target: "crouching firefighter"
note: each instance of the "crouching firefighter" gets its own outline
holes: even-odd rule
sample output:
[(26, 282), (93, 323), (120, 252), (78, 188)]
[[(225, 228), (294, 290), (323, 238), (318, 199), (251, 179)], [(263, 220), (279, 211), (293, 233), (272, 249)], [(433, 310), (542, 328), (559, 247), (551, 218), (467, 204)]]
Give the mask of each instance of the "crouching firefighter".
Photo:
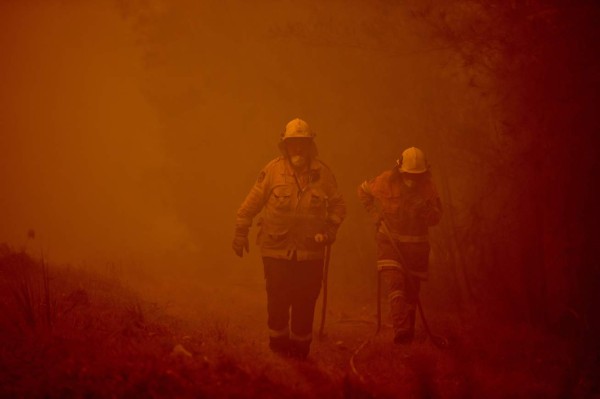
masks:
[(394, 333), (394, 342), (398, 344), (409, 344), (414, 338), (415, 317), (421, 281), (427, 279), (430, 247), (428, 237), (428, 228), (439, 223), (442, 213), (441, 202), (431, 178), (430, 171), (423, 152), (419, 148), (412, 147), (405, 150), (393, 169), (385, 171), (378, 176), (361, 184), (358, 189), (359, 199), (376, 224), (376, 250), (379, 279), (383, 278), (387, 287), (390, 312)]
[(238, 210), (233, 245), (234, 252), (241, 257), (244, 251), (249, 252), (248, 233), (254, 218), (262, 211), (257, 223), (258, 228), (257, 241), (262, 257), (266, 284), (268, 323), (270, 337), (269, 346), (274, 352), (303, 359), (308, 355), (312, 338), (314, 311), (322, 283), (325, 248), (335, 241), (337, 231), (345, 216), (346, 208), (342, 197), (338, 191), (336, 181), (330, 169), (317, 158), (317, 150), (314, 140), (315, 134), (304, 120), (294, 119), (287, 124), (279, 144), (282, 155), (268, 163), (260, 173), (254, 185)]

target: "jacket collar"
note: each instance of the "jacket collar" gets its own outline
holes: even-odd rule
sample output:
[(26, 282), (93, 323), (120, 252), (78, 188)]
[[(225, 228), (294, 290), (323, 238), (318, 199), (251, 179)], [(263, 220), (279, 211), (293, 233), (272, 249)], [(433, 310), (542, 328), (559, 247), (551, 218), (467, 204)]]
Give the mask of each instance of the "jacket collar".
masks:
[[(321, 168), (321, 164), (315, 158), (311, 158), (310, 160), (309, 169), (308, 171), (312, 174), (320, 172)], [(289, 160), (290, 159), (286, 157), (285, 159), (284, 157), (285, 167), (285, 174), (292, 176), (296, 174)]]

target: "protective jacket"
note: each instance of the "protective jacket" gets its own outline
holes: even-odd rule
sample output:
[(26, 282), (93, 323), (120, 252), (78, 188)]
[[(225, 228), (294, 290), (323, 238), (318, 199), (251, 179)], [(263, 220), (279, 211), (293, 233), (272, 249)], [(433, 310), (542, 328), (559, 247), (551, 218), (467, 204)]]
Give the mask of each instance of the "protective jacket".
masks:
[[(427, 272), (428, 264), (427, 260), (429, 249), (428, 228), (439, 223), (442, 213), (441, 202), (434, 185), (428, 174), (410, 188), (403, 182), (402, 175), (396, 170), (388, 170), (373, 179), (363, 182), (358, 189), (358, 197), (365, 208), (378, 223), (378, 231), (376, 235), (377, 246), (378, 266), (379, 270), (388, 269), (405, 269), (413, 275), (423, 279), (427, 278)], [(380, 220), (384, 220), (397, 247), (401, 248), (403, 257), (408, 264), (401, 265), (401, 258), (391, 244), (389, 236), (381, 225)]]
[(324, 243), (316, 243), (314, 238), (317, 233), (326, 234), (331, 242), (335, 239), (338, 228), (345, 216), (346, 207), (342, 197), (338, 191), (335, 179), (329, 168), (318, 159), (311, 159), (308, 172), (308, 181), (303, 189), (299, 178), (286, 157), (278, 157), (267, 164), (260, 173), (257, 180), (237, 212), (236, 229), (238, 233), (247, 233), (255, 216), (262, 212), (257, 224), (259, 228), (256, 244), (260, 247), (262, 256), (280, 259), (288, 259), (307, 260), (322, 259), (324, 255)]

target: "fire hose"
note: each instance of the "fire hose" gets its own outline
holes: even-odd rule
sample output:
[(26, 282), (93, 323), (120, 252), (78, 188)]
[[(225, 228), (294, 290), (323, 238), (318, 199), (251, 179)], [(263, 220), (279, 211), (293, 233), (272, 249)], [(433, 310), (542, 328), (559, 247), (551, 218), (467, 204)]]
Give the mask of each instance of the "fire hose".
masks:
[[(354, 361), (356, 355), (380, 332), (381, 326), (381, 271), (378, 271), (377, 276), (377, 325), (376, 330), (372, 337), (367, 338), (354, 352), (349, 361), (352, 372), (358, 377), (361, 383), (365, 382), (364, 377), (357, 371)], [(449, 344), (448, 339), (440, 335), (433, 334), (426, 319), (419, 296), (417, 294), (417, 305), (425, 331), (434, 345), (440, 349), (444, 349), (448, 347)], [(399, 258), (402, 268), (402, 272), (406, 274), (408, 273), (405, 267), (406, 263), (402, 254), (402, 253), (396, 244), (385, 220), (381, 220), (381, 225), (384, 232), (388, 238)], [(411, 281), (408, 277), (405, 281), (409, 282)]]
[[(423, 325), (427, 334), (435, 346), (441, 349), (446, 349), (448, 345), (448, 341), (444, 336), (433, 334), (430, 329), (423, 311), (423, 308), (419, 296), (417, 295), (416, 301)], [(381, 220), (381, 225), (383, 229), (399, 258), (402, 270), (402, 271), (406, 277), (408, 273), (405, 265), (407, 264), (401, 252), (393, 238), (385, 220)], [(413, 281), (409, 278), (404, 279), (411, 285)], [(378, 286), (380, 285), (379, 281), (381, 277), (380, 271), (378, 274)], [(378, 291), (378, 303), (380, 302), (379, 289)], [(380, 312), (378, 312), (378, 317), (381, 318)], [(380, 325), (380, 321), (378, 321), (378, 326)]]

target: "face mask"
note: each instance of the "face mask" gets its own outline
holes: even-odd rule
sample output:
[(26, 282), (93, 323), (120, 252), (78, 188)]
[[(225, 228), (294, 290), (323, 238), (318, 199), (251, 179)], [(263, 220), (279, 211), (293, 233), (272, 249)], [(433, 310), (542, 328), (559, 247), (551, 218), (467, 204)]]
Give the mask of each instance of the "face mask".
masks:
[(291, 157), (290, 160), (293, 166), (297, 168), (301, 168), (305, 166), (307, 162), (307, 159), (304, 157), (300, 155), (295, 155)]
[(410, 188), (415, 184), (415, 181), (411, 179), (405, 178), (403, 178), (403, 181), (406, 186)]

